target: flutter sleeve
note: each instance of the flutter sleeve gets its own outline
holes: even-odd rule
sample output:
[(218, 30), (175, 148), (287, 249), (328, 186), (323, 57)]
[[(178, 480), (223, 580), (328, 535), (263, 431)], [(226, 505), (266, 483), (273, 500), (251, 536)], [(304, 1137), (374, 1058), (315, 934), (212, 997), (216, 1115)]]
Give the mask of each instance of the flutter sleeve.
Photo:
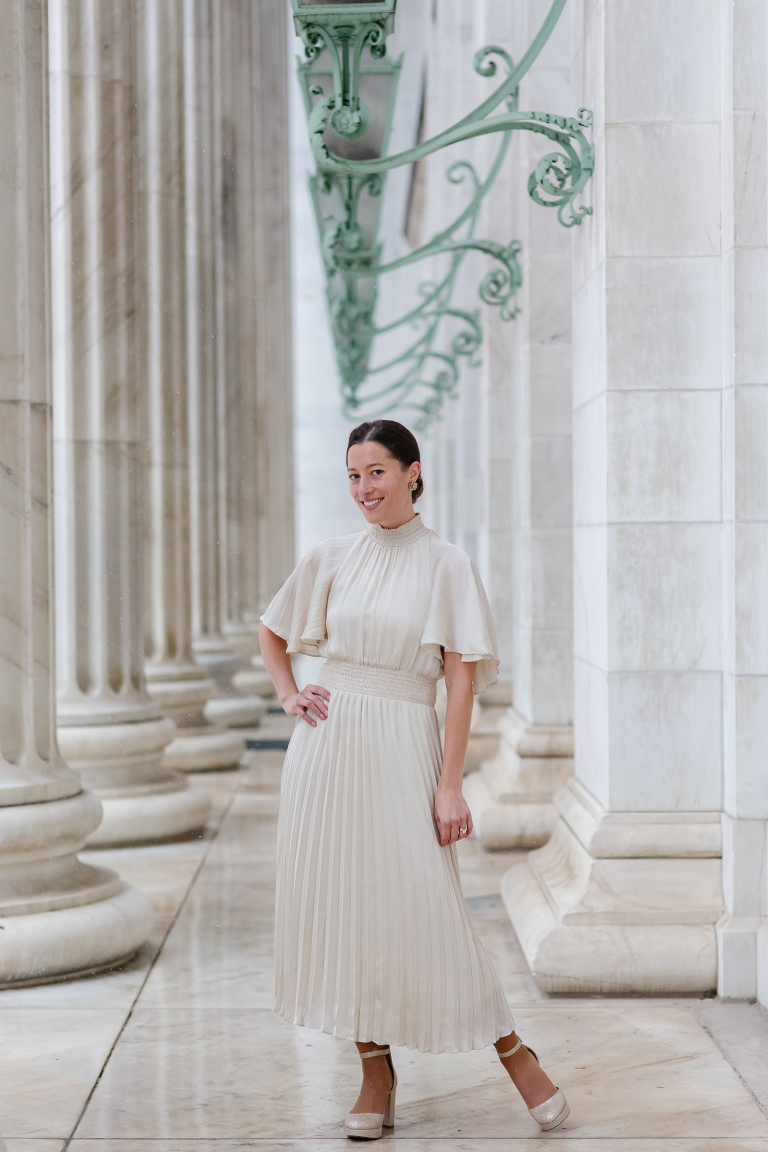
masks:
[(299, 563), (261, 617), (261, 621), (274, 633), (286, 640), (288, 653), (318, 656), (322, 654), (320, 647), (327, 637), (326, 624), (327, 604), (332, 582), (355, 537), (346, 537), (328, 541), (309, 552)]
[(477, 695), (498, 681), (499, 658), (496, 632), (487, 596), (475, 564), (467, 554), (457, 547), (441, 545), (438, 553), (431, 565), (431, 593), (427, 617), (421, 640), (421, 646), (442, 661), (442, 650), (460, 653), (464, 662), (478, 662), (473, 681), (473, 690)]

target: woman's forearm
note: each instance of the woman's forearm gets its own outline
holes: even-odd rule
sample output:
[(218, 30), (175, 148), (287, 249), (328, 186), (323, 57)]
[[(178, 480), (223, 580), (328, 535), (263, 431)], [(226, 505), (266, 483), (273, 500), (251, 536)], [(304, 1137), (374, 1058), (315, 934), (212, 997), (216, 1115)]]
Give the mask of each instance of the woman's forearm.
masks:
[(259, 640), (262, 657), (266, 668), (272, 680), (282, 705), (291, 696), (296, 694), (298, 690), (293, 673), (290, 657), (287, 652), (287, 645), (285, 640), (278, 636), (262, 623), (259, 627)]
[(448, 702), (444, 734), (444, 747), (441, 773), (435, 796), (434, 817), (440, 844), (444, 847), (457, 841), (472, 832), (471, 813), (462, 793), (463, 770), (470, 728), (473, 703), (472, 682), (476, 663), (463, 663), (458, 653), (444, 652), (444, 667)]
[(262, 623), (259, 629), (259, 640), (263, 659), (284, 710), (289, 715), (295, 715), (312, 727), (317, 727), (317, 721), (327, 719), (330, 694), (327, 689), (318, 685), (307, 684), (300, 692), (294, 678), (286, 641), (274, 633)]
[(470, 729), (474, 699), (472, 681), (476, 665), (472, 663), (462, 663), (460, 656), (446, 652), (446, 687), (448, 700), (444, 732), (444, 745), (440, 785), (444, 788), (461, 790), (465, 759)]
[(440, 782), (443, 787), (461, 788), (473, 706), (473, 695), (470, 687), (469, 691), (461, 689), (454, 692), (449, 698), (444, 731), (444, 747)]

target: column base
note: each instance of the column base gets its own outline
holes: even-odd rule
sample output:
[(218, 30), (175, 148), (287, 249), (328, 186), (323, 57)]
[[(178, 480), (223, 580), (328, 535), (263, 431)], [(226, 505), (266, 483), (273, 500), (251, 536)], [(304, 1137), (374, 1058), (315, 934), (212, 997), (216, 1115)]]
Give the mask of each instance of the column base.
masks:
[(529, 854), (527, 863), (513, 866), (502, 879), (502, 897), (531, 970), (542, 990), (552, 993), (626, 995), (706, 992), (717, 984), (717, 951), (715, 925), (722, 912), (719, 813), (608, 813), (574, 780), (555, 797), (558, 820), (549, 844)]
[(768, 1008), (768, 920), (764, 920), (757, 934), (757, 999), (764, 1007)]
[(258, 696), (267, 699), (275, 699), (276, 695), (273, 683), (260, 656), (252, 656), (251, 661), (251, 667), (242, 669), (233, 675), (232, 682), (235, 689), (244, 693)]
[(253, 624), (226, 624), (224, 628), (224, 634), (226, 641), (236, 655), (242, 659), (247, 660), (254, 658), (261, 660), (258, 636), (259, 623), (257, 619)]
[(196, 661), (216, 684), (218, 695), (207, 701), (204, 708), (204, 716), (210, 723), (227, 727), (255, 727), (260, 724), (267, 707), (258, 694), (244, 694), (233, 683), (233, 676), (242, 669), (243, 662), (224, 641), (210, 641), (197, 641), (193, 646)]
[(151, 904), (146, 894), (131, 886), (122, 884), (120, 890), (110, 898), (81, 906), (17, 916), (1, 917), (3, 945), (0, 955), (0, 988), (11, 988), (72, 978), (118, 966), (133, 956), (149, 934), (154, 919)]
[(243, 661), (224, 640), (201, 640), (193, 643), (195, 662), (203, 671), (205, 676), (214, 681), (219, 691), (223, 693), (230, 693), (232, 686), (232, 678), (238, 670), (242, 667)]
[(147, 680), (147, 690), (164, 711), (177, 725), (175, 737), (165, 749), (161, 763), (164, 769), (171, 772), (193, 772), (237, 767), (245, 749), (244, 738), (210, 723), (205, 719), (204, 710), (215, 694), (215, 683), (209, 679), (181, 678), (174, 680)]
[(500, 741), (498, 756), (482, 764), (480, 771), (467, 777), (464, 783), (464, 793), (473, 815), (474, 832), (487, 850), (505, 850), (540, 847), (549, 840), (557, 820), (557, 814), (552, 801), (556, 791), (567, 782), (573, 772), (573, 729), (569, 726), (542, 726), (529, 724), (511, 708), (498, 721)]
[(86, 864), (76, 855), (101, 821), (103, 807), (95, 795), (82, 790), (71, 798), (0, 808), (0, 921), (2, 940), (0, 951), (0, 986), (46, 981), (120, 962), (136, 951), (148, 936), (154, 916), (146, 894), (124, 884), (114, 871)]
[(207, 701), (204, 711), (205, 718), (213, 724), (232, 728), (243, 727), (255, 727), (259, 726), (266, 712), (267, 706), (266, 702), (258, 695), (245, 696), (234, 693), (230, 695), (223, 695)]
[(765, 922), (763, 918), (741, 917), (725, 914), (716, 925), (718, 956), (718, 995), (725, 998), (744, 999), (755, 999), (757, 995), (757, 969), (759, 932)]
[(500, 682), (475, 698), (472, 721), (465, 758), (464, 769), (465, 776), (478, 772), (484, 763), (498, 757), (501, 738), (499, 727), (499, 723), (505, 714), (511, 701), (511, 684), (507, 682)]
[(759, 933), (765, 921), (764, 893), (766, 858), (766, 833), (768, 826), (764, 820), (733, 816), (724, 811), (721, 818), (723, 841), (723, 880), (725, 912), (717, 926), (718, 954), (718, 994), (724, 998), (754, 999), (758, 993)]
[(210, 798), (201, 790), (190, 786), (182, 779), (173, 790), (168, 789), (161, 792), (115, 798), (102, 795), (104, 815), (101, 825), (87, 840), (88, 848), (119, 847), (151, 841), (155, 842), (201, 831), (205, 826), (211, 812)]
[(178, 772), (193, 772), (236, 768), (245, 752), (245, 739), (234, 732), (207, 725), (198, 729), (189, 730), (185, 728), (177, 729), (177, 735), (165, 750), (162, 763), (165, 768)]
[(166, 839), (201, 829), (210, 815), (211, 803), (205, 792), (192, 788), (184, 778), (174, 774), (163, 762), (164, 751), (174, 737), (175, 725), (167, 717), (141, 723), (63, 727), (58, 730), (60, 747), (70, 765), (80, 773), (86, 787), (97, 794), (102, 801), (104, 816), (101, 824), (88, 836), (88, 847), (123, 845)]

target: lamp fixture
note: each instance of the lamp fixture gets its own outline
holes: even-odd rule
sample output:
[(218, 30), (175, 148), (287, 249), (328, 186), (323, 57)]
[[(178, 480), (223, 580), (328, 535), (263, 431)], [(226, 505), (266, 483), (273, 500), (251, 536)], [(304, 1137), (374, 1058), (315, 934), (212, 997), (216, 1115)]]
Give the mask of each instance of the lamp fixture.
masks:
[[(387, 152), (401, 60), (393, 61), (386, 54), (386, 38), (394, 29), (396, 0), (335, 0), (324, 3), (291, 0), (296, 31), (305, 46), (305, 60), (297, 62), (316, 170), (309, 181), (326, 273), (326, 289), (345, 412), (352, 419), (399, 409), (412, 410), (414, 427), (424, 429), (440, 411), (446, 397), (456, 395), (462, 358), (473, 364), (483, 336), (478, 314), (451, 304), (459, 270), (468, 251), (486, 253), (496, 264), (481, 280), (478, 295), (487, 304), (498, 306), (504, 320), (518, 314), (513, 300), (522, 282), (518, 241), (506, 245), (474, 236), (479, 211), (507, 153), (513, 130), (531, 131), (549, 138), (558, 149), (541, 156), (528, 180), (528, 193), (538, 205), (556, 208), (562, 226), (577, 226), (593, 209), (575, 203), (594, 170), (594, 149), (584, 133), (591, 126), (591, 112), (581, 108), (576, 118), (518, 109), (518, 85), (547, 43), (567, 0), (555, 0), (531, 45), (517, 64), (498, 46), (483, 47), (472, 60), (479, 76), (494, 77), (499, 60), (507, 74), (491, 95), (450, 128), (413, 147), (390, 156)], [(378, 237), (385, 173), (418, 161), (444, 147), (488, 134), (501, 134), (496, 156), (484, 180), (466, 160), (453, 163), (446, 176), (454, 184), (464, 183), (470, 193), (467, 204), (451, 225), (400, 259), (381, 263), (382, 247)], [(448, 269), (439, 279), (419, 285), (420, 300), (396, 321), (376, 327), (377, 277), (425, 258), (446, 256)], [(405, 348), (373, 368), (370, 363), (374, 339), (399, 330), (415, 332)]]

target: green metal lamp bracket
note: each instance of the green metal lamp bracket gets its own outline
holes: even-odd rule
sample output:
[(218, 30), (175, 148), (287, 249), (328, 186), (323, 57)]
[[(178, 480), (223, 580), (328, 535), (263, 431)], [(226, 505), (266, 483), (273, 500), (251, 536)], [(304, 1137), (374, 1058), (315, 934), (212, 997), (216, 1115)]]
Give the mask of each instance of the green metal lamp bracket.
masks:
[[(515, 130), (529, 131), (549, 138), (558, 147), (540, 158), (528, 180), (529, 195), (539, 205), (556, 208), (562, 226), (578, 226), (593, 209), (575, 203), (594, 171), (594, 148), (585, 135), (593, 117), (583, 108), (576, 118), (518, 110), (518, 86), (550, 37), (567, 0), (555, 0), (533, 42), (517, 65), (499, 46), (487, 46), (474, 54), (474, 71), (487, 78), (497, 73), (495, 57), (502, 61), (508, 75), (493, 93), (456, 124), (419, 145), (390, 156), (386, 153), (400, 63), (386, 56), (386, 37), (394, 28), (395, 0), (356, 0), (318, 4), (292, 0), (296, 29), (305, 46), (305, 60), (298, 63), (317, 173), (310, 180), (326, 272), (328, 300), (346, 415), (358, 419), (363, 408), (379, 415), (397, 408), (413, 411), (415, 427), (424, 429), (440, 411), (445, 398), (456, 395), (462, 358), (473, 364), (483, 336), (478, 314), (451, 306), (459, 267), (469, 251), (485, 252), (497, 266), (483, 277), (478, 291), (482, 302), (498, 306), (504, 320), (518, 314), (513, 300), (522, 282), (518, 241), (506, 245), (474, 237), (481, 204), (498, 173)], [(498, 132), (501, 141), (494, 160), (484, 180), (466, 160), (452, 164), (445, 175), (454, 184), (469, 180), (470, 199), (453, 224), (403, 258), (382, 265), (377, 233), (385, 173), (462, 141)], [(397, 320), (378, 328), (374, 323), (377, 277), (435, 255), (448, 257), (448, 270), (439, 281), (420, 284), (421, 301)], [(407, 327), (416, 331), (413, 340), (392, 359), (372, 368), (369, 363), (374, 338)], [(437, 348), (448, 324), (459, 325), (446, 351)], [(367, 84), (373, 96), (366, 101), (360, 89)], [(363, 62), (367, 47), (371, 62)], [(389, 98), (382, 94), (388, 82)]]

